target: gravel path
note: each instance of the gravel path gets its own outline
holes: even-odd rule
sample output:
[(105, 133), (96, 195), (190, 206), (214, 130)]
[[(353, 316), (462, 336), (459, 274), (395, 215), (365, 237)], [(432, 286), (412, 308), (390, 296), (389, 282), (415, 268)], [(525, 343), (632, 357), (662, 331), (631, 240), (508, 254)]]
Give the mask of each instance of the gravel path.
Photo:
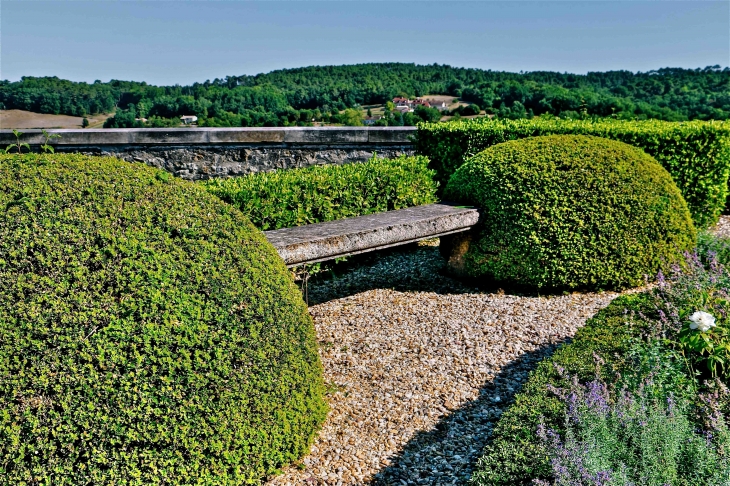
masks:
[(716, 235), (726, 237), (730, 237), (730, 215), (722, 215), (719, 221), (716, 226), (709, 230)]
[(573, 294), (547, 297), (511, 295), (500, 292), (481, 292), (438, 274), (443, 264), (436, 246), (422, 245), (417, 248), (369, 257), (371, 264), (354, 267), (338, 278), (309, 283), (308, 296), (319, 340), (326, 381), (331, 383), (329, 415), (309, 455), (271, 480), (266, 485), (431, 484), (463, 484), (469, 476), (492, 427), (537, 361), (552, 352), (556, 345), (572, 335), (585, 320), (616, 297), (615, 293)]

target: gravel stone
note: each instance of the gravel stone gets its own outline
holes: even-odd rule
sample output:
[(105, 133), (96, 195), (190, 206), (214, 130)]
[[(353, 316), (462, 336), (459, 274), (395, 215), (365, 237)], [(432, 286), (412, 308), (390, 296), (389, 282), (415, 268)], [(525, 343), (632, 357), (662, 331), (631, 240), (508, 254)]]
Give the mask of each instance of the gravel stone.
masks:
[(537, 362), (550, 354), (590, 317), (620, 294), (608, 292), (539, 296), (480, 290), (440, 274), (444, 264), (434, 240), (399, 251), (382, 252), (361, 258), (356, 265), (342, 271), (335, 265), (332, 277), (309, 280), (306, 291), (317, 332), (326, 381), (330, 384), (330, 413), (308, 456), (268, 481), (266, 485), (452, 485), (466, 483), (497, 419), (510, 403)]
[(718, 236), (730, 237), (730, 215), (721, 215), (721, 216), (718, 222), (714, 227), (709, 230)]

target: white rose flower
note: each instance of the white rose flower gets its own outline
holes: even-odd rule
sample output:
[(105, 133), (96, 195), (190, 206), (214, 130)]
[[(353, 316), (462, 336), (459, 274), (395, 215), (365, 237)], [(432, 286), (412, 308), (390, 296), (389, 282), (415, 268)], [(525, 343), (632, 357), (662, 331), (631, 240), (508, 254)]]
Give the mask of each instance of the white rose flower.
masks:
[(692, 322), (689, 327), (694, 330), (698, 328), (701, 332), (705, 332), (712, 328), (716, 326), (715, 321), (715, 317), (708, 313), (703, 311), (697, 311), (688, 318)]

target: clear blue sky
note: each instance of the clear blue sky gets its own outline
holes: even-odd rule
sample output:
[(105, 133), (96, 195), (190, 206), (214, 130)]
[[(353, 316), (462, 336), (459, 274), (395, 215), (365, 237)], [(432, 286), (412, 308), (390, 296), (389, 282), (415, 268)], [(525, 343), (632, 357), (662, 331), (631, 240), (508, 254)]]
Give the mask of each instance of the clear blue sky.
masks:
[(645, 71), (661, 67), (700, 67), (730, 64), (730, 1), (481, 1), (400, 2), (396, 1), (228, 1), (0, 0), (0, 79), (18, 80), (22, 76), (52, 75), (80, 81), (119, 79), (143, 81), (153, 84), (183, 84), (230, 75), (255, 74), (288, 67), (394, 61), (427, 64), (435, 63), (507, 71), (553, 70), (578, 73), (621, 69)]

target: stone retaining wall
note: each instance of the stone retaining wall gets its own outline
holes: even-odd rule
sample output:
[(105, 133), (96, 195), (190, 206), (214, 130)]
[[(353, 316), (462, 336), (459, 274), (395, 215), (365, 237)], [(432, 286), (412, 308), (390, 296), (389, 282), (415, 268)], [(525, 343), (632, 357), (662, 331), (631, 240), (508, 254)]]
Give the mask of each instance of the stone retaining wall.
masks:
[[(403, 154), (413, 155), (413, 147), (410, 138), (415, 132), (414, 127), (288, 127), (284, 128), (191, 128), (169, 129), (102, 129), (46, 130), (62, 136), (50, 141), (57, 152), (71, 152), (98, 155), (112, 155), (125, 160), (141, 162), (164, 169), (180, 177), (192, 180), (241, 175), (254, 172), (329, 164), (339, 164), (365, 161), (375, 153), (384, 157), (393, 157)], [(44, 139), (41, 130), (24, 130), (20, 142), (30, 143), (33, 151), (39, 151)], [(16, 142), (10, 130), (0, 130), (0, 148)]]

